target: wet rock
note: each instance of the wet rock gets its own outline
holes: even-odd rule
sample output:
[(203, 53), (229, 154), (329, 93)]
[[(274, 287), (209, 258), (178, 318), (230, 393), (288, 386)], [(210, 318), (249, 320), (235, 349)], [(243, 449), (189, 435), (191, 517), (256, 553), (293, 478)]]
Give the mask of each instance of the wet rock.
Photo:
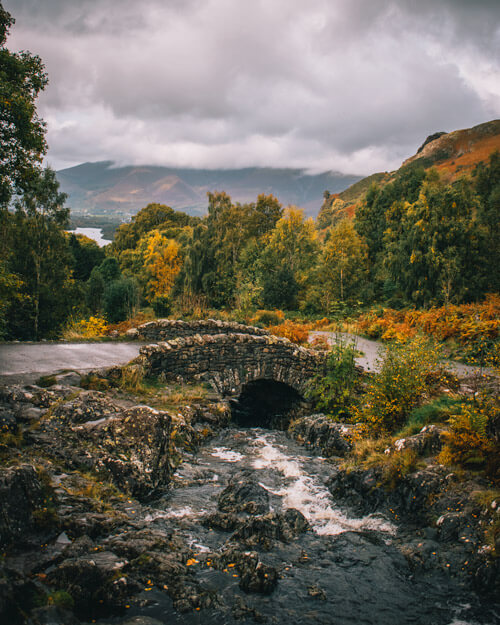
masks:
[(307, 587), (308, 595), (316, 599), (325, 600), (327, 599), (326, 594), (324, 590), (316, 584)]
[(172, 537), (167, 536), (164, 532), (151, 529), (145, 529), (143, 530), (135, 530), (125, 531), (119, 534), (109, 537), (103, 544), (112, 551), (121, 557), (124, 557), (130, 560), (137, 558), (143, 554), (156, 550), (169, 550), (172, 546)]
[(108, 613), (123, 607), (129, 598), (139, 590), (139, 586), (132, 580), (122, 574), (124, 567), (128, 564), (126, 560), (120, 559), (114, 553), (104, 551), (80, 557), (65, 560), (53, 570), (49, 570), (47, 574), (47, 581), (56, 588), (64, 588), (73, 599), (76, 613), (84, 617), (88, 617), (101, 612)]
[(7, 625), (24, 625), (26, 614), (32, 606), (32, 601), (36, 594), (42, 594), (37, 586), (32, 580), (28, 579), (18, 571), (6, 566), (0, 562), (0, 623)]
[(385, 479), (382, 468), (374, 468), (366, 469), (358, 468), (348, 471), (334, 469), (327, 485), (333, 496), (361, 514), (368, 514), (378, 510), (383, 511), (397, 510), (398, 514), (405, 516), (408, 520), (419, 524), (428, 522), (430, 497), (446, 490), (450, 483), (454, 482), (455, 476), (442, 465), (429, 465), (423, 469), (407, 475), (403, 477), (389, 487)]
[(277, 571), (274, 567), (267, 565), (260, 561), (256, 552), (246, 552), (240, 551), (236, 548), (230, 548), (221, 555), (220, 561), (227, 566), (235, 566), (240, 577), (239, 587), (243, 590), (249, 593), (271, 594), (277, 586), (278, 580), (278, 575)]
[(202, 521), (203, 525), (215, 529), (228, 532), (231, 532), (238, 528), (241, 523), (241, 519), (234, 513), (225, 513), (218, 512), (205, 516)]
[(156, 619), (150, 617), (144, 616), (135, 616), (118, 621), (115, 625), (165, 625), (164, 621), (160, 621)]
[(252, 514), (263, 514), (269, 510), (269, 494), (265, 488), (258, 484), (254, 476), (249, 472), (242, 472), (231, 478), (228, 485), (219, 496), (218, 503), (219, 510), (227, 512), (246, 512)]
[(55, 605), (51, 605), (37, 608), (31, 612), (31, 618), (34, 625), (79, 625), (80, 621), (75, 617), (73, 613), (68, 610)]
[[(77, 511), (71, 508), (67, 509), (58, 509), (61, 527), (72, 537), (75, 538), (86, 536), (94, 539), (100, 536), (106, 535), (115, 530), (120, 520), (109, 514), (87, 511), (83, 512)], [(92, 507), (90, 501), (88, 507)]]
[(44, 504), (44, 490), (35, 470), (31, 465), (21, 465), (0, 470), (0, 545), (5, 546), (14, 540), (22, 538), (33, 529), (34, 525), (33, 513)]
[(439, 540), (446, 541), (457, 540), (461, 528), (467, 521), (463, 514), (457, 513), (448, 513), (443, 515), (435, 522), (438, 529)]
[(232, 610), (232, 616), (236, 619), (240, 620), (241, 619), (250, 617), (254, 622), (259, 623), (264, 623), (267, 619), (263, 615), (253, 608), (249, 607), (242, 597), (236, 596), (234, 604)]
[(335, 456), (342, 456), (352, 449), (352, 438), (353, 426), (351, 425), (333, 421), (323, 414), (315, 414), (303, 417), (296, 420), (290, 425), (289, 431), (292, 435), (296, 439), (307, 447), (316, 450), (326, 457)]
[(32, 423), (38, 420), (46, 413), (46, 409), (40, 408), (35, 407), (28, 404), (21, 404), (15, 407), (15, 414), (17, 421), (25, 424), (28, 423)]
[(96, 472), (112, 482), (119, 488), (141, 499), (153, 496), (156, 490), (168, 484), (173, 468), (171, 455), (171, 418), (168, 413), (145, 406), (126, 408), (106, 397), (103, 393), (83, 391), (73, 400), (55, 407), (50, 419), (44, 421), (38, 430), (31, 433), (32, 440), (45, 449), (49, 444), (51, 453), (69, 468)]
[(300, 511), (293, 509), (289, 509), (283, 514), (269, 513), (262, 516), (251, 517), (241, 522), (238, 528), (232, 536), (232, 540), (243, 540), (247, 544), (251, 545), (262, 544), (269, 548), (271, 546), (269, 541), (274, 539), (286, 543), (292, 542), (297, 536), (305, 531), (309, 528), (308, 522)]

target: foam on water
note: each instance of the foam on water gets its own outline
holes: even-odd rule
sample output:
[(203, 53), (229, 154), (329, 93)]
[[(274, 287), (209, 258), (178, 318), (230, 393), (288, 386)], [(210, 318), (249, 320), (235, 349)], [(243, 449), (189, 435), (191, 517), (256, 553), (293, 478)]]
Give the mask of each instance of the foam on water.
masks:
[(255, 448), (258, 455), (253, 461), (253, 467), (257, 469), (271, 469), (279, 471), (286, 478), (292, 478), (284, 487), (274, 491), (264, 483), (262, 485), (273, 494), (283, 497), (282, 504), (284, 508), (293, 508), (299, 510), (306, 518), (315, 532), (319, 535), (336, 535), (347, 531), (374, 530), (390, 533), (395, 533), (395, 526), (386, 519), (379, 515), (370, 515), (360, 518), (349, 518), (337, 508), (332, 507), (332, 498), (330, 492), (315, 478), (308, 476), (302, 468), (300, 456), (293, 458), (284, 454), (270, 442), (271, 435), (265, 434), (256, 436), (255, 443)]
[(238, 462), (244, 459), (243, 455), (237, 452), (229, 450), (225, 447), (214, 447), (211, 456), (219, 458), (228, 462)]

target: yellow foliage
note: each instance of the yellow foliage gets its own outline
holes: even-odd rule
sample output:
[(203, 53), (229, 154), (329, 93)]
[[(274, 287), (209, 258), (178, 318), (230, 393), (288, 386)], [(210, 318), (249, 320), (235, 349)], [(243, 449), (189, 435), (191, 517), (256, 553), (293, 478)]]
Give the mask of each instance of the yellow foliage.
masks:
[(71, 323), (64, 333), (64, 338), (95, 338), (107, 335), (109, 328), (105, 319), (97, 316), (91, 316), (88, 320), (84, 319)]
[(151, 299), (158, 296), (167, 296), (171, 291), (176, 277), (180, 271), (182, 266), (182, 259), (180, 253), (180, 246), (175, 240), (166, 238), (157, 230), (153, 230), (148, 234), (146, 248), (144, 254), (144, 266), (148, 273), (151, 277), (147, 285), (148, 292)]
[(486, 435), (488, 416), (499, 409), (497, 404), (481, 401), (477, 402), (472, 401), (462, 404), (460, 413), (451, 417), (449, 421), (450, 425), (450, 431), (444, 434), (445, 444), (437, 459), (443, 464), (457, 464), (465, 467), (480, 468), (488, 462), (490, 455), (494, 453), (494, 444)]

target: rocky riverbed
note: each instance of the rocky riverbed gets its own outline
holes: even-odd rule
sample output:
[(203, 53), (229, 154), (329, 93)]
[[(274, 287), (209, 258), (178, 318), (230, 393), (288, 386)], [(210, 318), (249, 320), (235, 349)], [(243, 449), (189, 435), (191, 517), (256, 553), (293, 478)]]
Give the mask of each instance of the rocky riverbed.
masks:
[[(230, 406), (207, 394), (201, 402), (178, 402), (178, 408), (146, 406), (131, 393), (81, 389), (79, 375), (57, 380), (50, 388), (11, 386), (0, 391), (0, 423), (3, 432), (0, 447), (0, 539), (3, 555), (0, 565), (0, 623), (42, 625), (75, 625), (92, 622), (124, 625), (266, 623), (382, 624), (483, 625), (498, 623), (499, 562), (484, 536), (498, 511), (497, 506), (480, 507), (469, 493), (482, 484), (469, 482), (429, 460), (424, 467), (387, 487), (377, 469), (343, 469), (338, 462), (350, 450), (351, 428), (316, 415), (295, 420), (289, 432), (231, 426)], [(439, 445), (439, 433), (430, 430), (399, 445)]]

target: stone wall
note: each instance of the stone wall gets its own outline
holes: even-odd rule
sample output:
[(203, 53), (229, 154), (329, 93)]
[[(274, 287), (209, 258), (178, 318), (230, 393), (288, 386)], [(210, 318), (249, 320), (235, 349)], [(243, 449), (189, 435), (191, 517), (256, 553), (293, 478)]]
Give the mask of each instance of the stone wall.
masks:
[(309, 380), (316, 374), (324, 371), (324, 357), (311, 350), (299, 346), (286, 339), (268, 335), (260, 336), (238, 333), (233, 334), (197, 335), (141, 347), (140, 358), (148, 374), (158, 375), (163, 373), (169, 379), (181, 379), (185, 381), (208, 381), (221, 395), (238, 395), (245, 384), (251, 381), (262, 379), (274, 380), (287, 384), (302, 394)]
[(250, 334), (256, 336), (262, 336), (269, 335), (269, 331), (259, 328), (245, 325), (234, 322), (226, 322), (212, 319), (204, 320), (188, 321), (164, 319), (160, 319), (143, 324), (137, 328), (138, 334), (138, 338), (147, 341), (168, 341), (180, 337), (187, 337), (195, 335), (211, 335), (232, 334), (236, 333), (243, 334)]

